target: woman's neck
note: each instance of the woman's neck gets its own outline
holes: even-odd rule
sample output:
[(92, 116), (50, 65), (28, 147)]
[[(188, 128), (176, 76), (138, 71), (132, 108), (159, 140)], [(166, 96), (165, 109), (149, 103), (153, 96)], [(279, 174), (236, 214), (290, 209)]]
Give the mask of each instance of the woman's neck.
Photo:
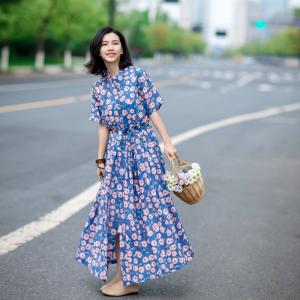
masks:
[(107, 71), (113, 76), (115, 76), (120, 71), (119, 66), (119, 64), (117, 63), (113, 63), (115, 64), (106, 64)]

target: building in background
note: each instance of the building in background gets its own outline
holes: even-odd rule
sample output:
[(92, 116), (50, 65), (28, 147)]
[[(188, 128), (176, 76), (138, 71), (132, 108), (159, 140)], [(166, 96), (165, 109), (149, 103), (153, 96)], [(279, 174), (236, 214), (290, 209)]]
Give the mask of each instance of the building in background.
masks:
[(120, 11), (127, 12), (134, 10), (144, 11), (145, 10), (149, 10), (150, 21), (154, 22), (155, 21), (158, 10), (164, 12), (173, 23), (183, 28), (194, 30), (201, 31), (203, 27), (204, 19), (206, 15), (205, 6), (207, 0), (142, 0), (138, 1), (132, 0), (123, 0), (118, 2), (118, 8)]
[(119, 9), (125, 12), (133, 10), (149, 10), (150, 21), (155, 21), (158, 10), (166, 13), (170, 20), (175, 24), (186, 29), (194, 30), (202, 33), (205, 40), (208, 46), (207, 52), (223, 52), (224, 49), (238, 47), (243, 45), (249, 42), (263, 40), (277, 33), (288, 26), (292, 19), (292, 13), (291, 9), (296, 6), (300, 6), (300, 0), (196, 0), (143, 0), (137, 1), (133, 0), (119, 1)]

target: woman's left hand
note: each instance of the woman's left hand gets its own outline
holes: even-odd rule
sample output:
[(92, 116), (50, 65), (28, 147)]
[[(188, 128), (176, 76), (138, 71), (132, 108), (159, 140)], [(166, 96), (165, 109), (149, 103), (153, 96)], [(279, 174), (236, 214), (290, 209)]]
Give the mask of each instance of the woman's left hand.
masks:
[(164, 143), (164, 150), (165, 154), (169, 160), (177, 159), (176, 158), (175, 153), (177, 152), (176, 149), (171, 142), (167, 142), (169, 143)]

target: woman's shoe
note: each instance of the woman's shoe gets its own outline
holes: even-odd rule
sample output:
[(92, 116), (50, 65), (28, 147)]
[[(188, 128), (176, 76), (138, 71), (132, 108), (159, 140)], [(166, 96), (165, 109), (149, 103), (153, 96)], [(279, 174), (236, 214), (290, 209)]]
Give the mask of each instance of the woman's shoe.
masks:
[(134, 294), (139, 292), (139, 285), (137, 284), (135, 284), (127, 286), (123, 285), (121, 279), (120, 281), (113, 283), (105, 287), (103, 287), (100, 289), (103, 294), (109, 296), (122, 296), (130, 294)]
[(114, 277), (116, 278), (114, 278), (106, 284), (105, 283), (102, 287), (101, 285), (100, 291), (102, 292), (103, 289), (119, 281), (120, 280), (122, 279), (118, 278)]

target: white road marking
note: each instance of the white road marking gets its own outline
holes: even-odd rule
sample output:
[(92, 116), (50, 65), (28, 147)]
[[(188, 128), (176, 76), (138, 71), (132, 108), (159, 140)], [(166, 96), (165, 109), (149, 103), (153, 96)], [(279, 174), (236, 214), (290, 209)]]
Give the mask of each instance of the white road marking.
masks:
[(61, 78), (64, 80), (60, 81), (54, 81), (42, 82), (28, 83), (6, 84), (4, 84), (0, 85), (0, 92), (14, 92), (21, 91), (36, 90), (47, 89), (68, 88), (74, 86), (83, 85), (84, 83), (88, 84), (90, 81), (90, 79), (67, 79)]
[(231, 90), (239, 88), (245, 86), (251, 82), (255, 80), (260, 78), (262, 76), (261, 72), (248, 73), (244, 72), (240, 72), (241, 76), (235, 83), (233, 83), (221, 88), (220, 92), (223, 94), (224, 94), (230, 91)]
[[(79, 96), (73, 96), (46, 100), (36, 101), (21, 103), (17, 104), (5, 105), (0, 106), (0, 113), (8, 113), (16, 111), (21, 111), (31, 109), (37, 109), (46, 107), (62, 105), (74, 103), (80, 101), (86, 101), (90, 100), (90, 94), (84, 94)], [(156, 83), (156, 87), (163, 87), (171, 85), (176, 85), (182, 83), (188, 82), (195, 77), (198, 73), (196, 71), (179, 78), (162, 80)]]
[(226, 70), (224, 74), (223, 75), (223, 79), (226, 80), (232, 80), (235, 76), (234, 72), (233, 72), (229, 70), (227, 72)]
[(278, 82), (280, 79), (277, 73), (274, 73), (272, 72), (268, 74), (268, 80), (271, 82)]
[(186, 83), (188, 86), (195, 87), (199, 87), (205, 89), (207, 89), (211, 87), (212, 85), (212, 83), (208, 81), (191, 81), (193, 80), (190, 81)]
[(272, 91), (273, 87), (272, 85), (268, 84), (259, 84), (257, 87), (258, 91), (263, 92), (268, 92)]
[(31, 109), (35, 109), (54, 106), (61, 105), (63, 105), (73, 103), (80, 101), (85, 101), (89, 100), (90, 96), (90, 94), (85, 94), (77, 97), (71, 96), (72, 97), (67, 97), (55, 99), (46, 100), (38, 101), (34, 101), (25, 103), (15, 104), (0, 106), (0, 113), (7, 113), (17, 111), (21, 111)]
[[(0, 255), (6, 254), (16, 249), (22, 245), (45, 233), (59, 225), (65, 221), (90, 203), (95, 200), (95, 196), (101, 183), (97, 182), (78, 195), (72, 198), (59, 207), (34, 221), (23, 226), (1, 237), (0, 238)], [(273, 107), (263, 110), (251, 113), (243, 114), (224, 119), (194, 128), (172, 137), (172, 143), (176, 145), (200, 135), (216, 129), (248, 121), (265, 118), (291, 111), (300, 110), (300, 102), (277, 107)], [(161, 150), (163, 151), (163, 144), (160, 143)]]
[(20, 246), (28, 242), (52, 229), (56, 227), (63, 222), (79, 211), (92, 201), (90, 200), (94, 198), (96, 193), (97, 193), (99, 182), (97, 182), (76, 196), (72, 198), (56, 209), (52, 211), (32, 222), (27, 224), (4, 236), (0, 237), (0, 255), (3, 255), (16, 249)]

